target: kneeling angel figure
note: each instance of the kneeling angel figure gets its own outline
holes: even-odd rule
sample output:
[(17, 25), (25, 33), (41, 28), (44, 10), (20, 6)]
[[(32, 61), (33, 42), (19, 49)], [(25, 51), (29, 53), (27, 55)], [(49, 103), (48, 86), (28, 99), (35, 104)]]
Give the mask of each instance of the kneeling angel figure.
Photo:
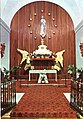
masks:
[(48, 81), (46, 73), (40, 73), (39, 76), (38, 83), (43, 83), (41, 82), (45, 83), (48, 83)]

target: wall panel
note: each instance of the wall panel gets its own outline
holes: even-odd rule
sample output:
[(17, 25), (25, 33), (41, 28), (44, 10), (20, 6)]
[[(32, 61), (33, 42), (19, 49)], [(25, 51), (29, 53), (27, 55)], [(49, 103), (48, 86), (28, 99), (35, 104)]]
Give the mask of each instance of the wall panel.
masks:
[[(10, 51), (11, 63), (10, 67), (12, 67), (14, 65), (19, 65), (19, 64), (21, 60), (21, 55), (17, 53), (16, 49), (18, 48), (26, 50), (30, 53), (37, 49), (41, 42), (40, 31), (40, 22), (41, 16), (45, 16), (44, 17), (46, 21), (46, 36), (44, 39), (45, 46), (46, 44), (48, 48), (49, 49), (53, 52), (57, 52), (61, 50), (65, 49), (64, 58), (64, 70), (65, 68), (67, 73), (67, 66), (70, 64), (75, 64), (75, 36), (73, 23), (70, 16), (67, 13), (64, 9), (57, 5), (53, 3), (40, 1), (39, 2), (35, 2), (28, 4), (19, 10), (13, 18), (12, 20), (11, 27), (11, 44)], [(24, 73), (23, 71), (22, 74)], [(35, 38), (36, 36), (36, 40)]]
[(9, 70), (10, 54), (10, 49), (9, 51), (10, 43), (10, 29), (9, 28), (1, 18), (0, 19), (0, 41), (1, 43), (5, 43), (5, 49), (3, 57), (1, 57), (1, 53), (0, 51), (0, 58), (1, 58), (0, 60), (1, 64), (0, 62), (0, 68), (2, 71), (3, 67), (4, 67)]

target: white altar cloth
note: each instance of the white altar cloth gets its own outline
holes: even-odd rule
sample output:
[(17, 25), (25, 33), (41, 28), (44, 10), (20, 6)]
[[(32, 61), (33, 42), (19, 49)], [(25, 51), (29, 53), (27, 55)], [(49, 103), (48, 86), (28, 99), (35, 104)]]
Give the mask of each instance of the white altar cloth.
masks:
[(29, 82), (30, 80), (30, 76), (31, 74), (35, 74), (46, 73), (47, 74), (48, 73), (49, 74), (54, 73), (55, 75), (55, 79), (57, 82), (57, 70), (47, 70), (43, 69), (45, 70), (29, 70)]

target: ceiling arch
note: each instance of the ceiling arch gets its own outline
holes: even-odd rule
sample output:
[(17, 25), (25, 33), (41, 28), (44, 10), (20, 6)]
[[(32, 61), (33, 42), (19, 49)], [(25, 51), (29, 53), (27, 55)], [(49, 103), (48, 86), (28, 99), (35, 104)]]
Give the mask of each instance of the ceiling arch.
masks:
[[(1, 18), (10, 28), (11, 21), (16, 12), (22, 7), (27, 4), (32, 3), (30, 2), (35, 2), (35, 0), (2, 0), (1, 3)], [(66, 10), (71, 17), (73, 21), (74, 25), (75, 28), (80, 22), (81, 22), (83, 18), (83, 13), (82, 15), (83, 9), (83, 0), (78, 1), (80, 0), (63, 0), (63, 2), (60, 1), (62, 0), (49, 0), (50, 1), (48, 2), (52, 2), (56, 4), (57, 4)], [(49, 1), (47, 0), (45, 0), (45, 1)]]

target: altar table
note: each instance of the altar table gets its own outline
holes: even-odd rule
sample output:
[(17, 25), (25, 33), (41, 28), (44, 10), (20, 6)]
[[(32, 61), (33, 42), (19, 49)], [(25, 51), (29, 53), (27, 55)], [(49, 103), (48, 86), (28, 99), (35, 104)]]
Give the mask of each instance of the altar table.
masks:
[(55, 79), (57, 82), (57, 70), (29, 70), (29, 82), (30, 80), (30, 74), (36, 74), (45, 73), (48, 74), (46, 73), (50, 74), (48, 73), (54, 73), (55, 75)]

